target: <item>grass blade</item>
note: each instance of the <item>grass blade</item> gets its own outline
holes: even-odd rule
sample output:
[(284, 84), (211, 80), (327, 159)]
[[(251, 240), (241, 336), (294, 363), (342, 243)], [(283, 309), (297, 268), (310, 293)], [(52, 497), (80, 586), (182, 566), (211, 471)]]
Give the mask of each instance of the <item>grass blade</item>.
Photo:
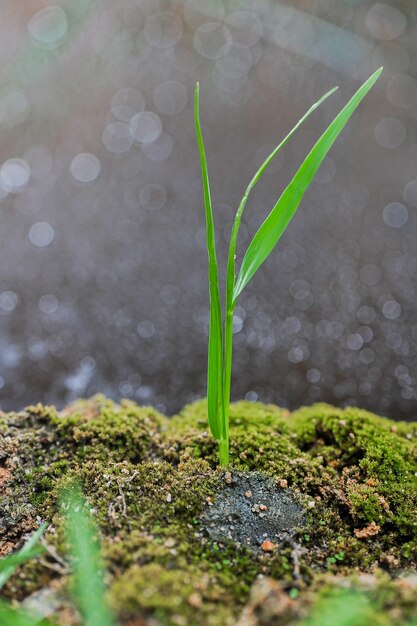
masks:
[(41, 619), (35, 615), (26, 612), (20, 609), (16, 609), (5, 603), (0, 600), (0, 626), (53, 626), (53, 624), (48, 620)]
[(251, 180), (247, 188), (236, 213), (232, 230), (228, 258), (227, 287), (227, 295), (230, 305), (233, 299), (233, 290), (235, 277), (234, 272), (235, 262), (234, 264), (238, 234), (242, 216), (250, 193), (253, 188), (261, 178), (272, 161), (278, 153), (289, 141), (300, 127), (323, 102), (339, 88), (335, 87), (320, 98), (317, 102), (315, 102), (284, 138), (275, 148), (262, 164)]
[(270, 254), (295, 213), (305, 192), (310, 184), (320, 165), (336, 139), (359, 104), (380, 76), (383, 68), (380, 68), (363, 84), (326, 130), (314, 146), (268, 216), (259, 229), (250, 243), (243, 260), (233, 294), (233, 302), (236, 302), (239, 295), (261, 265)]
[[(12, 575), (18, 566), (32, 559), (41, 554), (45, 551), (41, 546), (36, 546), (24, 553), (20, 552), (6, 557), (0, 560), (0, 575), (3, 577), (6, 572), (8, 579)], [(11, 570), (11, 574), (7, 573)], [(1, 579), (2, 586), (4, 584)]]
[(218, 265), (215, 244), (214, 221), (213, 216), (206, 158), (199, 113), (199, 86), (197, 82), (195, 90), (194, 108), (196, 132), (201, 165), (206, 223), (206, 241), (208, 254), (209, 268), (210, 320), (208, 351), (207, 395), (208, 399), (208, 418), (211, 431), (214, 437), (219, 440), (225, 437), (225, 424), (223, 419), (222, 364), (223, 339), (222, 334), (222, 318), (219, 283)]
[(234, 219), (229, 247), (227, 266), (226, 289), (226, 317), (224, 323), (223, 390), (223, 412), (225, 421), (228, 422), (231, 383), (232, 363), (233, 321), (233, 316), (235, 305), (233, 297), (235, 282), (235, 264), (237, 241), (242, 217), (250, 192), (263, 175), (271, 162), (282, 148), (286, 145), (298, 129), (319, 106), (331, 95), (339, 88), (335, 87), (322, 96), (317, 102), (313, 104), (310, 108), (265, 160), (255, 174), (250, 182), (240, 203)]
[(323, 598), (314, 608), (311, 616), (303, 621), (300, 626), (367, 626), (372, 624), (372, 618), (374, 615), (371, 605), (365, 595), (361, 593), (349, 591), (350, 592), (334, 592), (331, 596)]
[(38, 528), (19, 551), (0, 560), (0, 590), (4, 585), (11, 576), (12, 576), (19, 565), (33, 558), (44, 551), (42, 548), (36, 548), (35, 545), (36, 545), (47, 526), (46, 522)]
[(105, 586), (101, 567), (100, 546), (96, 536), (96, 530), (89, 514), (86, 510), (84, 501), (78, 490), (73, 490), (65, 501), (65, 505), (68, 509), (66, 522), (67, 534), (70, 546), (70, 552), (73, 559), (75, 578), (75, 600), (83, 618), (83, 626), (114, 626), (115, 622), (111, 611), (107, 603), (105, 592)]

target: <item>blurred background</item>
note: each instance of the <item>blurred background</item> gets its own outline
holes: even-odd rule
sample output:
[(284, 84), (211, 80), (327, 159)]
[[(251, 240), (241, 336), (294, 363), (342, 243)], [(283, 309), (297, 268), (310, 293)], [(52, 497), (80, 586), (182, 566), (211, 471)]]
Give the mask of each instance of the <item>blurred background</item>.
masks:
[(362, 0), (122, 0), (1, 1), (0, 132), (0, 407), (7, 411), (40, 401), (60, 405), (100, 391), (113, 398), (127, 397), (170, 414), (205, 394), (208, 294), (202, 190), (194, 130), (192, 99), (195, 80), (200, 81), (202, 125), (207, 147), (220, 259), (224, 267), (232, 218), (247, 183), (265, 157), (315, 100), (337, 83), (341, 87), (308, 121), (267, 172), (248, 203), (239, 241), (238, 259), (309, 149), (347, 99), (376, 68), (384, 64), (383, 76), (361, 105), (319, 171), (298, 212), (276, 249), (240, 298), (235, 317), (233, 398), (268, 401), (292, 408), (324, 399), (337, 405), (356, 404), (397, 418), (414, 418), (417, 395), (417, 245), (417, 8), (411, 0), (385, 3)]

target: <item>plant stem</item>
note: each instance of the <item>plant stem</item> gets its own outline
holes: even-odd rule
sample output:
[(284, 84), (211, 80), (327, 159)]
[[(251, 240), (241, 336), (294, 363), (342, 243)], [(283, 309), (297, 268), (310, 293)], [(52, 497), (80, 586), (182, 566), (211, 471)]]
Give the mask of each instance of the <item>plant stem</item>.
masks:
[(223, 439), (219, 440), (219, 459), (220, 465), (224, 466), (229, 464), (229, 439), (227, 438), (228, 439)]
[[(249, 189), (248, 188), (240, 204), (233, 223), (227, 265), (225, 307), (226, 311), (224, 320), (223, 349), (223, 368), (222, 389), (223, 411), (223, 433), (224, 441), (223, 446), (227, 446), (227, 460), (229, 456), (228, 448), (229, 444), (229, 420), (232, 365), (233, 337), (233, 317), (236, 303), (233, 299), (233, 293), (235, 285), (235, 262), (237, 238), (238, 234), (241, 217), (248, 197)], [(220, 464), (224, 464), (222, 461), (222, 456), (220, 452)]]
[[(222, 424), (223, 445), (228, 447), (229, 443), (229, 415), (230, 395), (231, 385), (232, 363), (233, 322), (234, 304), (232, 307), (226, 311), (224, 323), (224, 343), (223, 366), (223, 424)], [(220, 463), (223, 464), (222, 459), (222, 454), (220, 451)], [(228, 459), (229, 454), (227, 449), (227, 456)]]

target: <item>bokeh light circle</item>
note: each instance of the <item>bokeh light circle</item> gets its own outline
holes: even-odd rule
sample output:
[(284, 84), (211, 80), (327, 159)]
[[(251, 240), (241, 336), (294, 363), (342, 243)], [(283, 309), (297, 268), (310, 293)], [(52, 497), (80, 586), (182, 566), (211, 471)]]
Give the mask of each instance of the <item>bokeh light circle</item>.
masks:
[(404, 143), (406, 136), (406, 130), (404, 124), (399, 118), (389, 117), (380, 120), (375, 127), (375, 137), (377, 142), (381, 147), (389, 149), (395, 149), (399, 147)]
[(383, 219), (386, 225), (392, 228), (400, 228), (406, 224), (408, 220), (408, 211), (405, 205), (401, 203), (397, 202), (393, 202), (386, 205), (383, 210)]
[(218, 59), (227, 54), (232, 44), (232, 38), (230, 30), (224, 24), (217, 22), (209, 22), (201, 25), (196, 31), (193, 39), (196, 50), (203, 58), (214, 60)]
[(55, 234), (53, 227), (49, 223), (45, 222), (36, 222), (30, 229), (28, 235), (30, 242), (37, 247), (46, 247), (53, 241)]
[(94, 155), (90, 153), (80, 153), (72, 159), (70, 166), (70, 172), (75, 180), (82, 183), (88, 183), (97, 179), (101, 169), (101, 165), (99, 159)]
[(167, 194), (165, 189), (161, 185), (152, 183), (144, 186), (141, 190), (139, 196), (140, 201), (142, 206), (147, 210), (155, 211), (161, 209), (165, 204), (167, 200)]
[(66, 14), (62, 7), (56, 5), (46, 7), (37, 12), (29, 21), (27, 27), (31, 36), (35, 41), (48, 47), (53, 47), (60, 43), (67, 31), (68, 26), (68, 22)]
[(14, 192), (19, 191), (26, 186), (30, 178), (31, 172), (29, 165), (25, 160), (18, 158), (13, 158), (7, 160), (2, 166), (0, 170), (0, 181), (1, 187), (5, 190)]
[(107, 125), (103, 132), (102, 139), (104, 145), (108, 151), (117, 154), (121, 154), (127, 152), (133, 144), (133, 139), (128, 126), (121, 122), (114, 122)]
[(133, 116), (129, 125), (131, 134), (134, 140), (140, 143), (147, 144), (156, 141), (162, 133), (162, 123), (159, 117), (154, 113), (150, 111), (143, 111)]

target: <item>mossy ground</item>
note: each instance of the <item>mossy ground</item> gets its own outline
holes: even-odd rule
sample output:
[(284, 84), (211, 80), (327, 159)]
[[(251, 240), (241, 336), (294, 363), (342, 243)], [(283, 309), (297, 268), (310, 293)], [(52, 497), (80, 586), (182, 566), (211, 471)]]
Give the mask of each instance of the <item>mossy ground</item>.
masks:
[[(181, 414), (169, 420), (151, 408), (140, 408), (128, 401), (118, 405), (100, 396), (87, 401), (79, 401), (59, 414), (53, 407), (36, 406), (0, 417), (0, 555), (12, 550), (42, 519), (51, 523), (46, 534), (47, 554), (21, 568), (5, 589), (5, 595), (17, 601), (46, 588), (60, 597), (58, 616), (62, 624), (78, 623), (66, 596), (68, 577), (58, 494), (75, 476), (80, 481), (101, 533), (111, 599), (122, 624), (139, 626), (147, 621), (165, 626), (226, 626), (234, 624), (296, 624), (331, 586), (366, 588), (374, 601), (373, 619), (377, 625), (401, 624), (417, 614), (417, 583), (408, 573), (415, 570), (417, 559), (417, 425), (394, 422), (355, 408), (342, 410), (322, 404), (290, 413), (275, 406), (240, 402), (231, 407), (231, 472), (256, 471), (273, 478), (279, 488), (289, 489), (307, 510), (307, 525), (269, 553), (214, 541), (203, 533), (202, 514), (231, 477), (217, 467), (217, 448), (208, 431), (204, 401), (186, 407)], [(271, 614), (261, 611), (269, 606), (271, 594), (276, 600)]]

